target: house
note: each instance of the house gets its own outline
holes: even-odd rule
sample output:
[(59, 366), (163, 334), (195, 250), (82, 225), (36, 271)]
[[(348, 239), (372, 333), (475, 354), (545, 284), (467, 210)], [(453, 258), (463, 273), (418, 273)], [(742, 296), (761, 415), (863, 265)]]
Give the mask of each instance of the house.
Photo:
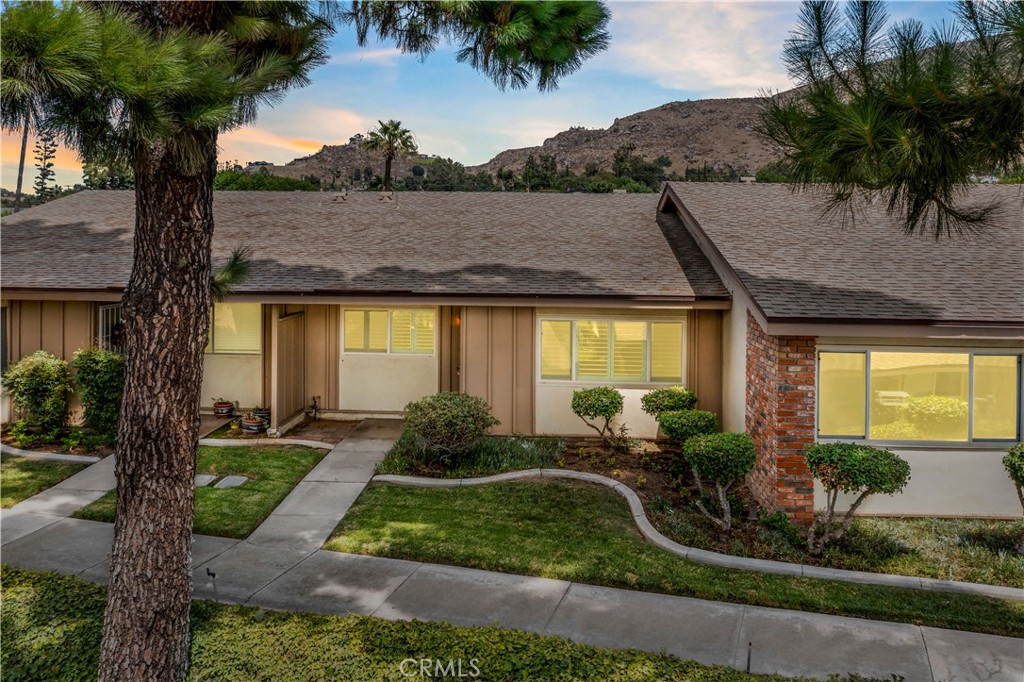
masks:
[[(638, 436), (655, 436), (658, 425), (640, 410), (640, 396), (652, 387), (682, 383), (697, 394), (701, 408), (718, 412), (726, 429), (750, 431), (761, 453), (751, 487), (762, 502), (806, 522), (820, 496), (803, 464), (802, 448), (815, 440), (852, 439), (888, 445), (911, 462), (913, 479), (903, 495), (866, 502), (864, 513), (999, 516), (1019, 516), (1019, 504), (1000, 463), (1001, 453), (1021, 435), (1021, 356), (1024, 351), (1024, 222), (1020, 189), (1006, 186), (977, 187), (969, 199), (1001, 206), (991, 224), (966, 240), (907, 237), (879, 205), (868, 207), (851, 226), (822, 215), (820, 198), (779, 185), (669, 183), (661, 196), (483, 193), (399, 193), (391, 201), (367, 192), (340, 197), (315, 193), (223, 192), (215, 196), (215, 262), (243, 244), (254, 248), (253, 271), (228, 300), (215, 306), (204, 372), (203, 403), (219, 397), (272, 407), (271, 427), (281, 434), (302, 419), (314, 398), (324, 418), (400, 414), (407, 402), (440, 390), (464, 391), (486, 398), (501, 421), (500, 433), (583, 435), (588, 432), (569, 407), (572, 391), (580, 386), (615, 385), (626, 395), (623, 419)], [(82, 192), (5, 219), (2, 244), (3, 330), (10, 360), (42, 348), (64, 357), (88, 343), (115, 344), (119, 299), (130, 270), (134, 195), (121, 192)]]

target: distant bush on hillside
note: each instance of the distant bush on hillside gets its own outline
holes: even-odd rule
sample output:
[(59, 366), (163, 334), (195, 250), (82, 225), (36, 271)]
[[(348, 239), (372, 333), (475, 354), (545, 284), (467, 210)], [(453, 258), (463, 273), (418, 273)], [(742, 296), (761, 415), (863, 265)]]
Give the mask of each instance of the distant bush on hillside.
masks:
[(318, 187), (309, 181), (258, 173), (252, 174), (234, 170), (225, 170), (217, 173), (214, 179), (214, 189), (221, 191), (318, 191)]

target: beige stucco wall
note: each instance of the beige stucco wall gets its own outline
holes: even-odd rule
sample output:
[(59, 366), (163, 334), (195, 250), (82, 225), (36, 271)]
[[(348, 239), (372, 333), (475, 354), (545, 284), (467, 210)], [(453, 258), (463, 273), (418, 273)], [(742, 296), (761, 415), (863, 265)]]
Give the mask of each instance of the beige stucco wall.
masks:
[(237, 402), (240, 407), (249, 408), (260, 405), (263, 400), (262, 369), (261, 355), (257, 354), (205, 354), (204, 359), (203, 379), (201, 391), (201, 405), (204, 410), (212, 410), (213, 401), (218, 398)]
[(464, 392), (481, 397), (490, 404), (495, 415), (502, 423), (492, 431), (496, 433), (513, 433), (532, 434), (534, 430), (534, 370), (535, 340), (534, 309), (527, 307), (502, 307), (468, 306), (462, 309), (461, 324), (461, 387)]
[(746, 354), (747, 346), (746, 337), (747, 311), (751, 304), (748, 297), (737, 286), (732, 292), (733, 297), (732, 308), (724, 313), (722, 335), (722, 380), (723, 402), (721, 415), (723, 430), (741, 432), (746, 430)]
[[(869, 497), (858, 510), (858, 514), (926, 516), (960, 516), (1021, 518), (1021, 506), (1013, 486), (1000, 462), (1006, 449), (909, 449), (892, 447), (892, 451), (909, 462), (911, 469), (911, 479), (902, 493), (892, 496), (881, 495)], [(820, 484), (815, 482), (815, 508), (824, 508), (825, 496)], [(851, 496), (842, 495), (836, 507), (844, 512), (853, 500)]]
[[(537, 383), (536, 392), (536, 429), (538, 434), (545, 434), (579, 436), (595, 436), (596, 432), (587, 427), (571, 410), (571, 403), (573, 391), (580, 388), (589, 388), (597, 385), (592, 383), (582, 383), (574, 385)], [(624, 408), (622, 414), (614, 422), (615, 429), (625, 423), (631, 435), (641, 438), (656, 438), (658, 425), (654, 418), (642, 411), (640, 398), (651, 389), (630, 388), (613, 384), (601, 384), (615, 386), (624, 396)]]

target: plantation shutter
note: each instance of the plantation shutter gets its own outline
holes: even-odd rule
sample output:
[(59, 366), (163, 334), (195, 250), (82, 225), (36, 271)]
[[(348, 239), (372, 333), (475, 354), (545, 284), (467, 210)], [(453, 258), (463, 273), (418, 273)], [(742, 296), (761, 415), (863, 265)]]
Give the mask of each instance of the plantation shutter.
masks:
[(415, 346), (415, 352), (420, 353), (429, 354), (434, 352), (434, 312), (419, 311), (414, 314)]
[(682, 341), (683, 325), (679, 323), (651, 322), (651, 381), (681, 383), (682, 379)]
[(572, 356), (571, 352), (572, 340), (572, 323), (567, 320), (542, 320), (541, 325), (541, 379), (571, 380), (571, 366)]
[(403, 310), (394, 310), (391, 314), (391, 351), (398, 353), (406, 353), (413, 352), (413, 315), (411, 311)]
[(577, 329), (577, 378), (582, 380), (609, 379), (609, 323), (605, 321), (580, 321), (576, 323)]
[(646, 322), (631, 322), (615, 321), (612, 328), (614, 336), (613, 345), (613, 364), (612, 379), (624, 381), (646, 381)]

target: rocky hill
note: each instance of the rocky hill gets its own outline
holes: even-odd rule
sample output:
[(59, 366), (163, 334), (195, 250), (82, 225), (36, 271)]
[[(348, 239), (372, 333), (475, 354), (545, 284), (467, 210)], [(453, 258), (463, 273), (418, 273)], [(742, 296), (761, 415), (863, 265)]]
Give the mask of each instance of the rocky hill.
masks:
[(664, 155), (673, 161), (669, 171), (684, 175), (687, 169), (706, 165), (721, 170), (727, 165), (745, 174), (754, 174), (758, 168), (780, 157), (768, 142), (756, 134), (753, 129), (762, 100), (758, 98), (732, 98), (675, 102), (617, 119), (606, 129), (572, 128), (544, 141), (540, 146), (503, 151), (486, 163), (467, 169), (474, 172), (482, 170), (493, 174), (501, 167), (520, 171), (529, 155), (556, 155), (560, 169), (567, 162), (573, 171), (579, 173), (592, 162), (606, 169), (610, 168), (614, 151), (625, 144), (635, 144), (636, 152), (651, 160)]
[[(617, 119), (606, 129), (571, 128), (546, 140), (539, 146), (503, 151), (486, 163), (468, 168), (470, 172), (484, 171), (495, 175), (501, 167), (521, 172), (528, 155), (554, 155), (560, 169), (567, 163), (573, 172), (582, 173), (588, 164), (595, 163), (603, 169), (610, 169), (614, 151), (625, 144), (634, 144), (637, 153), (650, 160), (666, 155), (672, 162), (669, 171), (684, 176), (687, 169), (706, 165), (720, 171), (729, 166), (743, 174), (752, 175), (761, 167), (779, 158), (768, 142), (754, 133), (754, 126), (762, 100), (758, 98), (732, 98), (675, 102)], [(336, 176), (338, 185), (349, 184), (357, 168), (362, 174), (368, 166), (377, 174), (382, 173), (383, 161), (379, 154), (368, 153), (361, 146), (362, 136), (357, 135), (346, 144), (325, 146), (316, 154), (296, 159), (282, 166), (263, 165), (271, 174), (297, 178), (316, 176), (327, 186)], [(394, 160), (394, 177), (406, 176), (413, 165), (424, 160), (415, 156)], [(250, 166), (249, 171), (259, 170), (260, 166)]]

